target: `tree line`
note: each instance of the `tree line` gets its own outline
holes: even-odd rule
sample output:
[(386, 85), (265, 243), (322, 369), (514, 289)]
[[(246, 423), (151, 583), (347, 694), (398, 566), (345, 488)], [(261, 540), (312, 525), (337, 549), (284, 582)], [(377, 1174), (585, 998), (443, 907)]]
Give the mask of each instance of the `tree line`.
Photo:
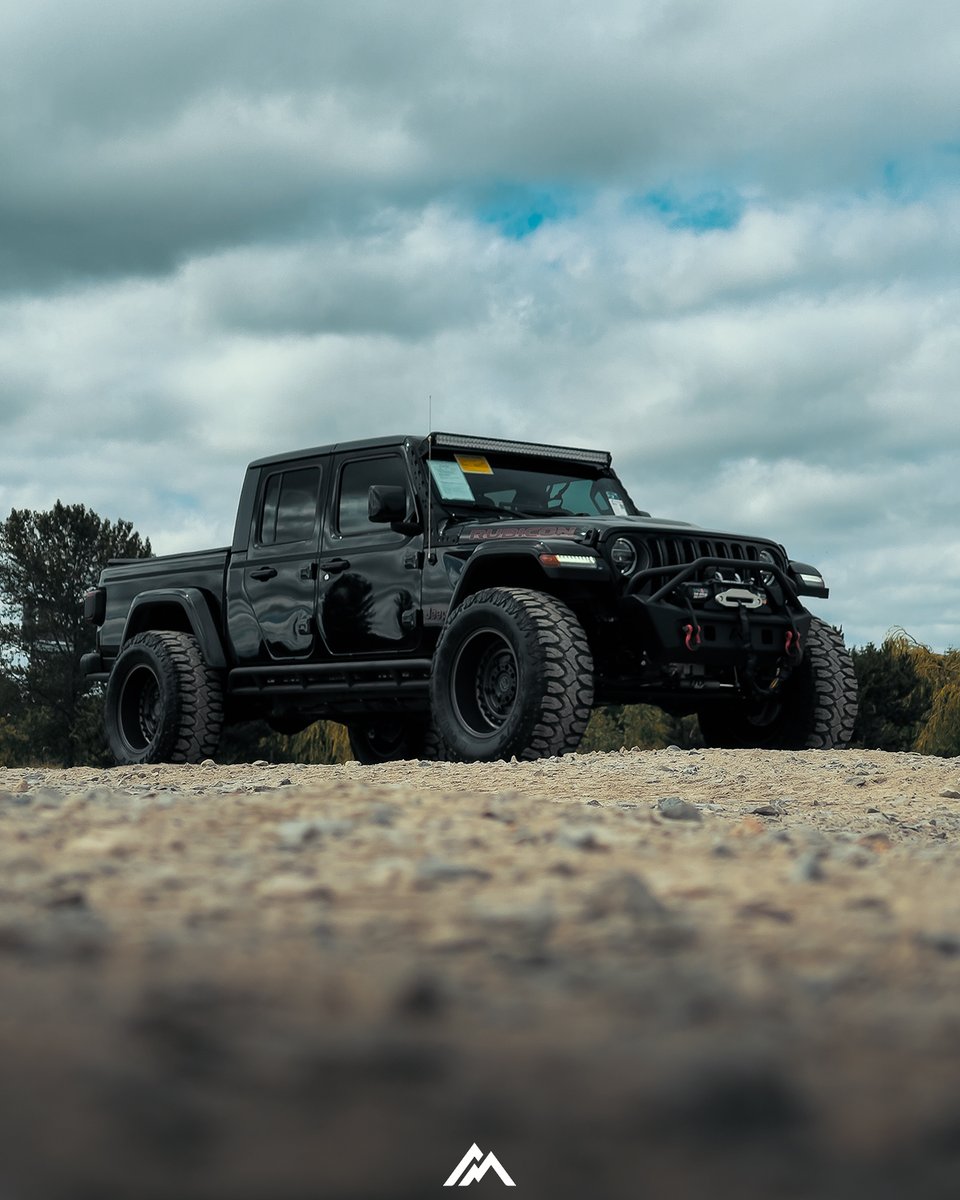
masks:
[[(81, 673), (81, 657), (94, 647), (94, 629), (83, 620), (82, 599), (110, 558), (150, 557), (151, 545), (125, 520), (110, 522), (82, 505), (65, 505), (58, 501), (50, 511), (13, 510), (0, 526), (0, 765), (110, 765), (102, 723), (103, 689), (87, 687)], [(880, 644), (851, 649), (860, 695), (854, 746), (948, 756), (960, 756), (960, 649), (937, 654), (898, 628)], [(218, 758), (224, 762), (265, 761), (342, 762), (351, 757), (345, 728), (323, 720), (291, 738), (274, 732), (262, 721), (225, 729)], [(580, 749), (586, 751), (702, 745), (695, 717), (674, 718), (655, 707), (606, 705), (595, 710)]]

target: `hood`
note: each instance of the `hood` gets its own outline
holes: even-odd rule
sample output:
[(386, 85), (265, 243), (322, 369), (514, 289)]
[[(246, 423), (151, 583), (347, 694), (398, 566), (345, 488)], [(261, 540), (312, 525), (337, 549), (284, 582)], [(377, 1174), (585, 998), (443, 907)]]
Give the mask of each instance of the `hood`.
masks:
[(459, 543), (469, 543), (521, 539), (571, 538), (585, 541), (592, 530), (596, 531), (601, 540), (613, 533), (639, 533), (662, 534), (694, 532), (699, 536), (776, 544), (770, 539), (697, 526), (690, 523), (650, 516), (597, 517), (515, 518), (491, 521), (485, 517), (480, 520), (458, 525), (450, 532)]

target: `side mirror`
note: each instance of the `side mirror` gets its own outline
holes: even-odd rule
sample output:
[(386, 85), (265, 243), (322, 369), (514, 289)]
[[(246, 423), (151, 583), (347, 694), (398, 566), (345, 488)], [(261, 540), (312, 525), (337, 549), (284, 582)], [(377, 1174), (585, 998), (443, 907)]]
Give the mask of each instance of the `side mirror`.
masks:
[(406, 489), (401, 486), (387, 485), (370, 485), (368, 493), (368, 518), (370, 522), (398, 527), (402, 532), (414, 532), (420, 527), (414, 516), (408, 510), (408, 497)]

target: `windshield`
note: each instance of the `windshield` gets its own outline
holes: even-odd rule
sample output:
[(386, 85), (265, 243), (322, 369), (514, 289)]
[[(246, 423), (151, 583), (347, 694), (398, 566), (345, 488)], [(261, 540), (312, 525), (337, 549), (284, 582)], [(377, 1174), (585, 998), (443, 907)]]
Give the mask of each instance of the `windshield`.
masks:
[(475, 511), (482, 515), (522, 516), (627, 516), (637, 512), (621, 483), (609, 470), (584, 465), (500, 455), (447, 454), (432, 457), (429, 464), (438, 499), (444, 508), (461, 517)]

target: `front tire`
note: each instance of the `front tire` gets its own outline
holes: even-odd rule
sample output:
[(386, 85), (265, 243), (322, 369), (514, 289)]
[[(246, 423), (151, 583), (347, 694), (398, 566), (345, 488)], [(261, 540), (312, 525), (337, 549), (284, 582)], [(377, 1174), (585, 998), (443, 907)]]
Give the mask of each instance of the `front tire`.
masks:
[(782, 699), (763, 702), (731, 701), (703, 707), (698, 713), (700, 728), (706, 745), (710, 747), (794, 750), (844, 748), (851, 741), (857, 710), (857, 683), (852, 660), (839, 631), (814, 616), (810, 622), (803, 659), (784, 686)]
[(440, 735), (453, 757), (466, 761), (490, 761), (515, 757), (527, 760), (573, 752), (579, 744), (592, 709), (594, 661), (583, 628), (569, 607), (552, 596), (527, 589), (490, 588), (474, 594), (453, 612), (437, 647), (431, 684), (432, 710)]
[(224, 720), (222, 685), (218, 674), (205, 663), (197, 640), (190, 634), (173, 631), (154, 631), (135, 635), (122, 650), (108, 680), (105, 703), (105, 723), (109, 746), (119, 764), (198, 762), (215, 755)]

